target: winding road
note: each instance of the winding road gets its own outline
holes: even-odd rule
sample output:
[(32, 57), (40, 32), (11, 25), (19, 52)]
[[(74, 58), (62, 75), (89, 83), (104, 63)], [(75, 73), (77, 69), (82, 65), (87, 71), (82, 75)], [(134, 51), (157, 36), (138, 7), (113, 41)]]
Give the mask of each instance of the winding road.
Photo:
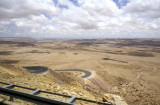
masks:
[(44, 71), (51, 70), (49, 68), (41, 66), (24, 66), (23, 68), (27, 69), (30, 73), (37, 73), (35, 74), (46, 72)]
[[(48, 68), (43, 66), (24, 66), (23, 68), (27, 69), (30, 73), (42, 73), (47, 71), (48, 70), (52, 70)], [(57, 72), (59, 71), (63, 71), (61, 72), (66, 71), (80, 72), (84, 73), (85, 74), (80, 77), (85, 78), (86, 78), (90, 76), (92, 73), (90, 71), (79, 69), (66, 69), (62, 70), (53, 70)]]
[(90, 76), (91, 74), (92, 73), (86, 70), (78, 69), (66, 69), (64, 70), (53, 70), (56, 71), (71, 71), (75, 72), (73, 71), (80, 72), (84, 73), (85, 74), (80, 77), (85, 78), (86, 78)]

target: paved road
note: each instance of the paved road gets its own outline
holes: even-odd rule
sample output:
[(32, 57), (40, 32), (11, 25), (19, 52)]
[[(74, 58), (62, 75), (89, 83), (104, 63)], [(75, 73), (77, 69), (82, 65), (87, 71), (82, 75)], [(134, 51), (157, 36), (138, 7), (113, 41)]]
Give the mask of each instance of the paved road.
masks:
[(65, 70), (53, 70), (56, 71), (71, 71), (75, 72), (73, 71), (82, 72), (85, 74), (80, 77), (85, 78), (86, 78), (90, 76), (91, 74), (92, 73), (86, 70), (76, 69), (67, 69)]
[[(49, 68), (41, 66), (27, 66), (23, 67), (26, 69), (31, 73), (42, 73), (48, 70), (51, 70)], [(71, 71), (75, 72), (73, 71), (80, 72), (84, 73), (85, 74), (80, 77), (85, 78), (86, 78), (90, 76), (91, 74), (91, 72), (86, 70), (78, 69), (66, 69), (62, 70), (53, 70), (56, 71)]]
[(42, 73), (48, 70), (49, 70), (49, 68), (41, 66), (27, 66), (23, 67), (26, 69), (31, 73)]

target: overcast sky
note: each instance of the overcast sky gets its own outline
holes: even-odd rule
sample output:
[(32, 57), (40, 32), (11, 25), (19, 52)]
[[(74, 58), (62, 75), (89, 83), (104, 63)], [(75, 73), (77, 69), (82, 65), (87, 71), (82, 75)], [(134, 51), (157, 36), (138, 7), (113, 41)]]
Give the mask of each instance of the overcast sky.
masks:
[(18, 36), (25, 36), (40, 37), (51, 38), (49, 37), (58, 38), (160, 38), (160, 0), (0, 0), (0, 36), (11, 36), (9, 37)]

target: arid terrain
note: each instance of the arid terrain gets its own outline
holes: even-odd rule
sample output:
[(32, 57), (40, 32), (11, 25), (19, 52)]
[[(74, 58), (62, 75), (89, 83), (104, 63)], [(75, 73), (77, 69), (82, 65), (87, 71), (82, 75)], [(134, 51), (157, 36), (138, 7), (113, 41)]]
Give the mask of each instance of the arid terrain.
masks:
[[(101, 101), (104, 94), (107, 93), (115, 94), (120, 96), (130, 105), (159, 105), (160, 103), (160, 39), (40, 39), (24, 38), (18, 37), (20, 38), (0, 38), (0, 81), (34, 88), (38, 88), (44, 90), (61, 93), (72, 95), (76, 95), (78, 97), (87, 98), (92, 100)], [(81, 77), (85, 74), (83, 72), (75, 71), (64, 71), (66, 70), (72, 70), (84, 70), (88, 71), (92, 74), (84, 78)], [(26, 68), (31, 66), (40, 67), (44, 67), (44, 69), (30, 70)], [(62, 69), (63, 71), (57, 71)]]

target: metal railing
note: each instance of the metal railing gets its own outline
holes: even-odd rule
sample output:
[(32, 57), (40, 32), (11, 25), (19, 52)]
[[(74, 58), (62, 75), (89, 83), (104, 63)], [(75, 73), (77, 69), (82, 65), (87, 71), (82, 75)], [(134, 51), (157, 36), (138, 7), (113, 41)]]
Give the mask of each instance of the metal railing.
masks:
[[(10, 101), (13, 101), (13, 98), (16, 98), (24, 100), (30, 102), (37, 104), (44, 105), (75, 105), (74, 102), (78, 101), (76, 100), (80, 101), (83, 101), (96, 104), (105, 105), (112, 105), (110, 104), (104, 103), (91, 100), (79, 98), (74, 96), (72, 96), (56, 93), (45, 91), (37, 89), (30, 88), (16, 85), (12, 84), (4, 83), (5, 82), (0, 82), (0, 84), (7, 85), (4, 87), (0, 87), (0, 94), (1, 94), (5, 95), (10, 96)], [(65, 97), (70, 99), (66, 102), (62, 101), (60, 101), (53, 99), (45, 97), (44, 97), (37, 95), (41, 93), (51, 94), (53, 95)], [(23, 89), (31, 90), (33, 91), (32, 93), (28, 93), (15, 90), (13, 89), (16, 87)]]

